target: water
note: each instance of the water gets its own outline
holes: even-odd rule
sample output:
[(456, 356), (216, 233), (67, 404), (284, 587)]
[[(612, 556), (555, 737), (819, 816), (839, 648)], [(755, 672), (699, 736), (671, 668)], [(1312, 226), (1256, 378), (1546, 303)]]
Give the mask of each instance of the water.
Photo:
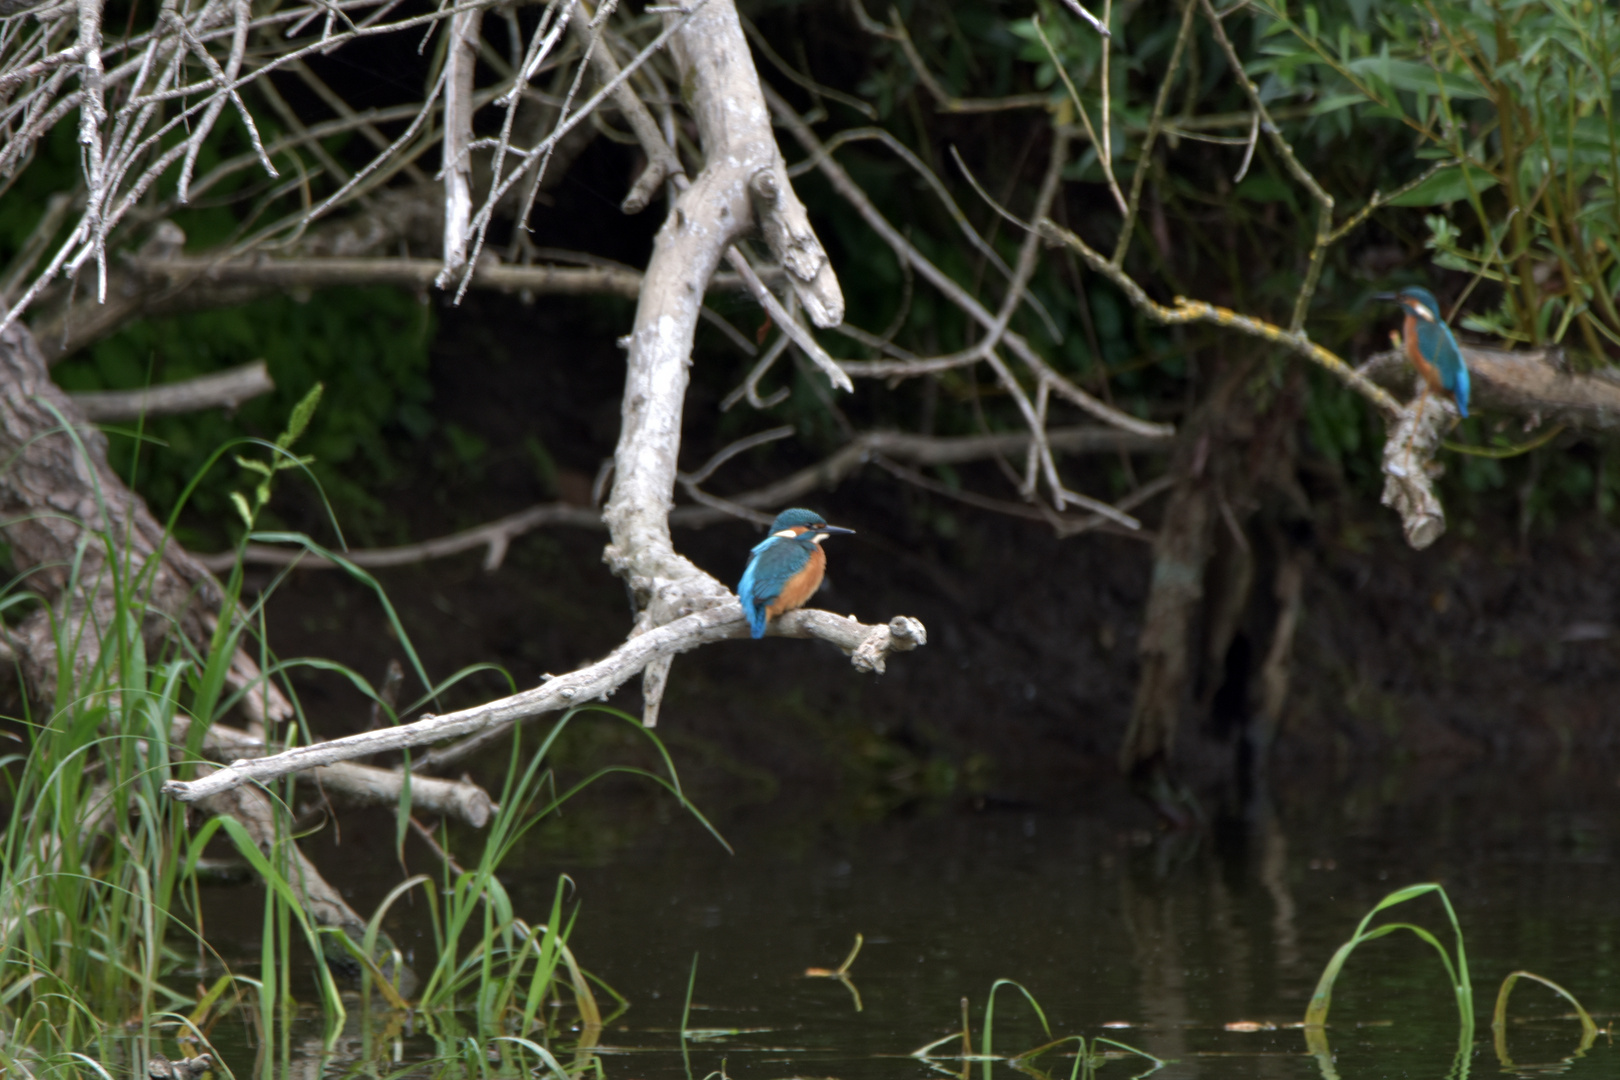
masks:
[[(1606, 1034), (1578, 1057), (1579, 1023), (1553, 993), (1521, 980), (1512, 997), (1504, 1066), (1493, 1046), (1489, 1015), (1505, 974), (1525, 968), (1566, 985), (1606, 1027), (1620, 1010), (1620, 880), (1604, 807), (1514, 810), (1482, 788), (1420, 807), (1357, 804), (1349, 797), (1228, 822), (1199, 836), (1178, 836), (1076, 815), (948, 811), (909, 820), (831, 825), (811, 811), (751, 810), (720, 822), (734, 855), (680, 813), (655, 815), (643, 799), (619, 810), (587, 805), (520, 854), (507, 881), (518, 909), (543, 918), (559, 872), (569, 873), (582, 906), (571, 944), (584, 965), (631, 1000), (601, 1036), (601, 1073), (612, 1080), (835, 1078), (905, 1080), (963, 1074), (960, 1039), (948, 1040), (926, 1061), (908, 1055), (961, 1029), (964, 997), (978, 1052), (988, 994), (997, 979), (1017, 980), (1041, 1005), (1054, 1036), (1108, 1037), (1155, 1055), (1162, 1080), (1378, 1078), (1557, 1073), (1576, 1078), (1620, 1076), (1620, 1058)], [(1480, 1025), (1459, 1070), (1457, 1008), (1434, 950), (1406, 933), (1366, 944), (1351, 959), (1334, 993), (1326, 1061), (1310, 1056), (1299, 1022), (1324, 964), (1381, 896), (1404, 884), (1443, 881), (1465, 932)], [(996, 995), (993, 1053), (1016, 1054), (1049, 1041), (1033, 1011), (1014, 987)], [(1430, 897), (1394, 911), (1453, 943), (1440, 903)], [(1152, 1068), (1147, 1059), (1119, 1057), (1102, 1063), (1097, 1075), (1124, 1079)], [(1077, 1063), (1065, 1047), (1034, 1063), (1052, 1078), (1068, 1078)], [(859, 934), (865, 939), (846, 984), (805, 971), (837, 968)], [(973, 1080), (1009, 1080), (1011, 1064), (969, 1062)], [(697, 967), (684, 1058), (679, 1031), (695, 955)], [(575, 847), (574, 837), (618, 836), (614, 849)]]
[[(1015, 979), (1037, 999), (1056, 1035), (1108, 1036), (1163, 1058), (1162, 1078), (1320, 1077), (1298, 1025), (1324, 964), (1373, 904), (1397, 886), (1442, 877), (1464, 929), (1480, 1019), (1471, 1067), (1497, 1074), (1488, 1016), (1503, 975), (1523, 967), (1564, 984), (1606, 1023), (1620, 1005), (1620, 875), (1608, 851), (1562, 842), (1490, 845), (1462, 854), (1376, 837), (1300, 835), (1265, 817), (1223, 843), (1110, 828), (1091, 819), (1022, 814), (950, 815), (810, 833), (772, 816), (737, 821), (725, 830), (738, 853), (730, 856), (697, 828), (677, 822), (646, 835), (604, 865), (571, 872), (584, 905), (574, 944), (596, 973), (635, 999), (605, 1037), (608, 1075), (643, 1078), (686, 1077), (676, 1039), (694, 952), (699, 955), (690, 1027), (737, 1033), (688, 1042), (694, 1077), (724, 1068), (729, 1077), (920, 1077), (961, 1070), (960, 1059), (929, 1064), (905, 1056), (961, 1028), (961, 999), (968, 999), (977, 1050), (988, 992), (997, 979)], [(1454, 1064), (1459, 1017), (1441, 965), (1431, 947), (1405, 934), (1367, 944), (1351, 959), (1335, 993), (1328, 1038), (1342, 1077), (1444, 1077)], [(1520, 982), (1512, 999), (1507, 1049), (1516, 1062), (1562, 1063), (1579, 1044), (1580, 1026), (1549, 991)], [(997, 995), (993, 1050), (1007, 1055), (1048, 1042), (1030, 1008), (1008, 987)], [(1574, 1077), (1620, 1076), (1620, 1057), (1603, 1038), (1565, 1073)], [(1394, 912), (1451, 938), (1441, 905), (1431, 897)], [(804, 972), (838, 967), (859, 933), (865, 944), (849, 972), (862, 1009), (844, 984)], [(538, 906), (549, 894), (551, 874), (536, 872), (527, 900)], [(1139, 1059), (1108, 1064), (1106, 1075), (1128, 1076), (1148, 1066)], [(1049, 1056), (1041, 1067), (1066, 1077), (1074, 1062)], [(938, 1051), (959, 1058), (959, 1042)]]

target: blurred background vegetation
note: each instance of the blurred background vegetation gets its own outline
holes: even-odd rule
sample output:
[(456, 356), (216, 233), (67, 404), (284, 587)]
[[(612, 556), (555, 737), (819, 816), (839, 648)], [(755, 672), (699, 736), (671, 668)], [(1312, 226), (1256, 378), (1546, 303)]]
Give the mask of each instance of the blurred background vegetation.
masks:
[[(1223, 5), (1224, 25), (1294, 153), (1335, 199), (1340, 223), (1374, 196), (1425, 177), (1329, 250), (1306, 326), (1311, 337), (1355, 361), (1380, 345), (1395, 319), (1369, 295), (1402, 284), (1426, 284), (1442, 297), (1467, 341), (1560, 346), (1576, 368), (1607, 367), (1620, 352), (1615, 77), (1620, 60), (1620, 16), (1594, 0), (1294, 3)], [(1112, 52), (1104, 72), (1102, 38), (1057, 0), (877, 6), (766, 0), (742, 5), (756, 28), (761, 72), (804, 107), (825, 110), (822, 132), (845, 131), (839, 157), (883, 211), (960, 283), (990, 289), (1021, 238), (967, 187), (952, 151), (1013, 214), (1027, 208), (1056, 124), (1085, 135), (1059, 66), (1095, 131), (1107, 110), (1114, 173), (1127, 188), (1136, 169), (1146, 170), (1145, 196), (1125, 266), (1160, 301), (1186, 294), (1285, 323), (1317, 226), (1311, 201), (1265, 138), (1253, 139), (1247, 99), (1206, 24), (1197, 19), (1149, 158), (1140, 153), (1180, 22), (1177, 2), (1137, 0), (1108, 5)], [(405, 538), (378, 498), (436, 470), (473, 470), (490, 448), (474, 426), (436, 423), (428, 361), (440, 298), (360, 287), (267, 297), (241, 307), (138, 321), (56, 369), (68, 389), (136, 387), (265, 357), (280, 390), (229, 415), (169, 417), (146, 425), (141, 486), (161, 512), (207, 455), (234, 431), (266, 436), (315, 380), (327, 383), (327, 399), (307, 444), (334, 508), (364, 543)], [(1115, 288), (1058, 251), (1042, 264), (1016, 324), (1082, 386), (1139, 415), (1178, 422), (1207, 389), (1214, 356), (1253, 348), (1208, 328), (1163, 329), (1145, 321)], [(959, 312), (914, 282), (812, 170), (798, 179), (843, 279), (850, 321), (921, 355), (965, 347), (972, 334)], [(1609, 514), (1619, 482), (1608, 445), (1564, 436), (1517, 460), (1452, 455), (1442, 494), (1457, 520), (1505, 513), (1526, 524), (1592, 508)], [(771, 417), (795, 424), (810, 447), (831, 448), (854, 431), (882, 425), (947, 434), (1017, 426), (1004, 393), (968, 368), (828, 402), (801, 373)], [(1261, 407), (1302, 392), (1303, 468), (1315, 496), (1349, 496), (1363, 505), (1376, 488), (1379, 420), (1340, 385), (1314, 371), (1285, 393), (1296, 359), (1266, 354), (1247, 391)], [(591, 224), (581, 229), (542, 211), (533, 244), (584, 242), (634, 264), (645, 250), (656, 211), (633, 220), (605, 213), (632, 151), (598, 137), (559, 191)], [(196, 254), (240, 238), (300, 192), (267, 190), (246, 168), (226, 175), (190, 206), (163, 206)], [(11, 180), (0, 206), (0, 262), (18, 254), (52, 198), (75, 190), (79, 157), (69, 117)], [(1119, 221), (1097, 145), (1085, 141), (1053, 215), (1105, 252), (1116, 244)], [(430, 54), (401, 69), (375, 44), (314, 65), (330, 84), (374, 104), (408, 97), (436, 62)], [(234, 470), (217, 467), (186, 518), (191, 543), (223, 546), (231, 527), (223, 500)], [(753, 362), (715, 334), (704, 339), (694, 377), (716, 397), (734, 385)], [(1519, 424), (1488, 416), (1467, 421), (1454, 441), (1496, 448), (1530, 441)], [(694, 436), (722, 441), (751, 426), (747, 408), (693, 420)], [(243, 149), (241, 128), (223, 122), (198, 171)], [(1099, 464), (1094, 480), (1119, 496), (1135, 481), (1129, 463)], [(354, 135), (325, 140), (318, 151), (341, 163), (370, 152)], [(917, 168), (873, 136), (901, 143), (957, 200), (949, 207)], [(958, 211), (988, 238), (996, 259), (962, 242)], [(134, 439), (114, 438), (121, 469), (134, 476)], [(554, 470), (558, 449), (538, 442), (537, 474)], [(740, 324), (758, 323), (748, 303), (718, 306)], [(313, 191), (336, 182), (305, 152)], [(602, 300), (602, 325), (628, 317), (626, 304)], [(294, 79), (273, 83), (296, 106)], [(939, 468), (938, 479), (959, 486), (957, 470)]]

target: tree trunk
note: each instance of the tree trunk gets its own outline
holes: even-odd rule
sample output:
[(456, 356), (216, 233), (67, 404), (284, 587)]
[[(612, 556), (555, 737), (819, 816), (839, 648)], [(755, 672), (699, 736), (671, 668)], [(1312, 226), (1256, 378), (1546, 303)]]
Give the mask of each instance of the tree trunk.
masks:
[(1138, 648), (1141, 666), (1137, 693), (1119, 756), (1120, 769), (1169, 821), (1182, 826), (1191, 824), (1195, 809), (1172, 777), (1171, 762), (1181, 719), (1190, 702), (1195, 657), (1201, 655), (1196, 637), (1205, 593), (1205, 577), (1214, 549), (1214, 536), (1223, 515), (1232, 520), (1233, 492), (1221, 489), (1235, 485), (1247, 488), (1244, 469), (1232, 451), (1252, 434), (1254, 407), (1243, 389), (1254, 363), (1246, 358), (1226, 364), (1208, 398), (1194, 411), (1185, 426), (1170, 468), (1177, 478), (1155, 540), (1152, 578)]
[[(10, 546), (13, 567), (46, 603), (6, 633), (30, 693), (42, 701), (54, 697), (62, 663), (57, 643), (72, 642), (72, 670), (82, 671), (94, 663), (118, 609), (117, 592), (141, 597), (142, 634), (152, 645), (176, 628), (205, 648), (225, 597), (219, 582), (171, 537), (107, 464), (107, 437), (86, 420), (74, 402), (50, 380), (43, 357), (31, 333), (19, 323), (0, 333), (0, 529)], [(243, 703), (254, 722), (280, 721), (293, 715), (288, 701), (260, 675), (252, 659), (239, 649), (229, 678), (233, 688), (254, 687)]]

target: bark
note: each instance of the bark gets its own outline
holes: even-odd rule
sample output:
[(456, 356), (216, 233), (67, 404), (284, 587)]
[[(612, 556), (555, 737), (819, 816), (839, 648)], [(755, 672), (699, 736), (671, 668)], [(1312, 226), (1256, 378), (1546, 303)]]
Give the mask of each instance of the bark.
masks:
[(1189, 470), (1170, 497), (1154, 546), (1152, 579), (1138, 649), (1141, 667), (1136, 697), (1120, 753), (1120, 768), (1137, 781), (1150, 781), (1167, 771), (1187, 698), (1194, 619), (1204, 594), (1204, 574), (1210, 553), (1215, 510), (1211, 479), (1205, 472)]
[(441, 288), (447, 288), (464, 267), (467, 258), (468, 230), (473, 211), (471, 144), (473, 140), (474, 78), (483, 11), (477, 8), (457, 12), (450, 20), (444, 115), (444, 136), (442, 148), (444, 190), (443, 265), (435, 283)]
[[(1219, 681), (1224, 659), (1248, 599), (1253, 560), (1241, 521), (1249, 515), (1255, 485), (1271, 471), (1271, 445), (1287, 425), (1274, 422), (1257, 438), (1256, 405), (1244, 385), (1254, 368), (1251, 360), (1229, 363), (1206, 399), (1187, 422), (1170, 469), (1176, 481), (1155, 538), (1152, 576), (1138, 648), (1141, 667), (1136, 695), (1119, 756), (1120, 769), (1173, 823), (1190, 824), (1191, 807), (1173, 779), (1172, 762), (1180, 724), (1191, 704), (1196, 660), (1203, 655), (1211, 686)], [(1224, 531), (1228, 550), (1208, 617), (1199, 623), (1218, 531)]]
[[(395, 807), (399, 803), (405, 779), (403, 771), (347, 762), (312, 770), (299, 778), (345, 805)], [(456, 818), (475, 828), (483, 828), (496, 807), (486, 790), (466, 779), (454, 781), (416, 775), (410, 782), (410, 805), (411, 811)], [(271, 751), (264, 741), (234, 728), (216, 722), (206, 731), (200, 750), (215, 762), (259, 757)], [(176, 723), (170, 737), (176, 743), (183, 743), (190, 725), (183, 720)]]
[[(50, 381), (43, 357), (26, 327), (16, 324), (0, 333), (0, 461), (0, 516), (16, 569), (47, 603), (7, 633), (30, 691), (43, 701), (54, 697), (59, 671), (58, 641), (73, 642), (72, 669), (81, 672), (93, 664), (118, 608), (117, 593), (121, 587), (142, 596), (143, 634), (153, 644), (176, 628), (205, 647), (226, 597), (211, 573), (168, 537), (140, 498), (129, 491), (107, 464), (105, 435), (88, 423), (74, 401)], [(252, 687), (243, 704), (255, 723), (277, 723), (293, 715), (288, 701), (262, 675), (245, 651), (237, 651), (230, 678), (233, 688)]]
[(1401, 515), (1405, 538), (1412, 548), (1421, 550), (1433, 544), (1445, 531), (1445, 512), (1433, 487), (1433, 462), (1445, 434), (1455, 423), (1458, 413), (1450, 402), (1431, 394), (1420, 395), (1390, 428), (1383, 451), (1383, 470), (1385, 481), (1381, 502)]
[[(1461, 348), (1470, 373), (1472, 405), (1478, 410), (1503, 412), (1547, 422), (1560, 422), (1576, 428), (1605, 431), (1620, 426), (1620, 376), (1613, 368), (1584, 374), (1570, 369), (1560, 349), (1504, 350), (1467, 346)], [(1417, 394), (1416, 376), (1402, 353), (1394, 349), (1371, 356), (1359, 369), (1376, 383)]]
[[(106, 462), (106, 436), (86, 421), (73, 400), (50, 381), (43, 357), (25, 326), (15, 324), (0, 333), (0, 460), (0, 518), (15, 566), (45, 604), (6, 633), (29, 692), (50, 701), (64, 672), (75, 678), (94, 666), (120, 612), (140, 613), (139, 631), (154, 652), (170, 633), (183, 633), (205, 651), (226, 597), (214, 577), (166, 534), (139, 497), (128, 491)], [(358, 942), (364, 936), (364, 923), (294, 847), (294, 887), (304, 908), (318, 924), (340, 927)], [(246, 651), (238, 650), (226, 680), (235, 688), (248, 688), (242, 707), (257, 726), (283, 721), (293, 715), (289, 702), (263, 677)], [(265, 848), (275, 839), (274, 810), (263, 791), (250, 789), (223, 794), (208, 808), (239, 819)], [(71, 643), (72, 656), (61, 657), (58, 642)]]

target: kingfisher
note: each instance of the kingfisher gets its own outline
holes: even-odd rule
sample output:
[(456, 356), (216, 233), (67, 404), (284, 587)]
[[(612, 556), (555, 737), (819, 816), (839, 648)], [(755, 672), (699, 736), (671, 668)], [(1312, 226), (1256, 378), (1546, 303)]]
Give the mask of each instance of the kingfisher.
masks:
[(826, 557), (821, 545), (830, 535), (853, 534), (855, 530), (829, 525), (818, 513), (805, 509), (788, 509), (777, 516), (766, 539), (754, 546), (737, 590), (754, 639), (763, 638), (770, 618), (800, 607), (819, 589), (825, 575)]
[(1470, 389), (1469, 374), (1456, 341), (1433, 294), (1422, 287), (1408, 286), (1395, 293), (1378, 294), (1375, 299), (1398, 301), (1405, 311), (1404, 344), (1407, 356), (1432, 392), (1453, 398), (1462, 417), (1467, 418)]

